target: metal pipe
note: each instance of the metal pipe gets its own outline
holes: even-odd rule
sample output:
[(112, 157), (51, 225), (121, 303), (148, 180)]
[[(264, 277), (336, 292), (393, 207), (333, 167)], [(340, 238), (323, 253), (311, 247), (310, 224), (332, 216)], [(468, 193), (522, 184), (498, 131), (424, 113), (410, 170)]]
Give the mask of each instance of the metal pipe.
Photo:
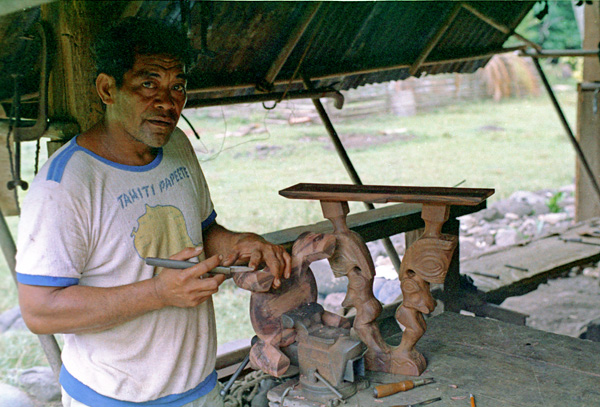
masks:
[(440, 40), (449, 27), (453, 22), (461, 9), (461, 4), (459, 3), (454, 6), (454, 7), (442, 25), (436, 33), (428, 42), (415, 61), (411, 66), (409, 70), (409, 73), (412, 77), (422, 65), (431, 52), (437, 45)]
[[(324, 107), (319, 99), (312, 99), (314, 105), (326, 129), (343, 164), (353, 183), (357, 185), (363, 185), (363, 184), (347, 153)], [(381, 239), (385, 249), (396, 271), (399, 273), (401, 261), (389, 237)], [(310, 80), (303, 76), (302, 78), (305, 86), (308, 90), (312, 90), (313, 86)], [(373, 204), (365, 202), (364, 205), (368, 211), (376, 208)]]
[(493, 27), (498, 30), (508, 35), (512, 35), (539, 51), (542, 50), (541, 46), (517, 33), (509, 28), (505, 25), (498, 22), (487, 16), (475, 8), (471, 5), (467, 3), (461, 3), (462, 7), (463, 7), (470, 12), (480, 19)]
[(588, 50), (581, 49), (577, 50), (546, 50), (536, 51), (522, 50), (520, 55), (535, 58), (546, 58), (569, 57), (598, 57), (600, 53), (600, 50), (597, 49), (593, 50)]
[[(4, 256), (14, 281), (17, 282), (16, 275), (16, 262), (15, 258), (16, 254), (16, 246), (13, 238), (4, 216), (0, 209), (0, 245)], [(62, 364), (60, 356), (61, 351), (56, 339), (53, 335), (38, 335), (42, 348), (55, 375), (58, 379)]]
[(221, 98), (189, 99), (186, 104), (186, 108), (195, 108), (236, 104), (247, 103), (255, 103), (273, 101), (304, 99), (308, 99), (331, 98), (335, 99), (335, 106), (340, 110), (343, 105), (344, 97), (339, 91), (328, 89), (320, 90), (287, 92), (284, 96), (283, 92), (237, 96)]
[[(438, 60), (431, 60), (423, 62), (420, 66), (432, 66), (444, 64), (451, 64), (478, 60), (488, 58), (500, 54), (508, 53), (525, 49), (527, 45), (521, 45), (513, 47), (504, 48), (466, 57)], [(403, 63), (384, 67), (363, 69), (351, 72), (339, 72), (315, 77), (311, 79), (317, 81), (339, 78), (347, 76), (376, 73), (395, 70), (410, 68), (411, 64), (407, 63)], [(204, 88), (192, 89), (188, 90), (188, 96), (204, 93), (218, 92), (237, 91), (256, 88), (254, 83), (235, 85), (226, 86), (215, 86)], [(273, 85), (288, 85), (290, 81), (289, 79), (280, 79), (275, 81)], [(294, 79), (291, 83), (301, 83), (302, 79)]]
[(532, 58), (537, 70), (555, 109), (571, 143), (572, 144), (581, 163), (592, 184), (594, 190), (600, 203), (600, 187), (579, 143), (573, 133), (559, 104), (540, 64), (537, 58)]
[(302, 37), (306, 29), (310, 24), (314, 18), (321, 6), (323, 2), (309, 2), (307, 17), (301, 23), (297, 25), (291, 33), (285, 46), (281, 50), (264, 77), (257, 86), (257, 90), (266, 91), (272, 89), (274, 80), (277, 76), (287, 61), (289, 57)]
[(343, 400), (343, 395), (330, 383), (321, 375), (316, 371), (315, 370), (314, 375), (314, 376), (323, 383), (324, 383), (326, 387), (340, 399)]

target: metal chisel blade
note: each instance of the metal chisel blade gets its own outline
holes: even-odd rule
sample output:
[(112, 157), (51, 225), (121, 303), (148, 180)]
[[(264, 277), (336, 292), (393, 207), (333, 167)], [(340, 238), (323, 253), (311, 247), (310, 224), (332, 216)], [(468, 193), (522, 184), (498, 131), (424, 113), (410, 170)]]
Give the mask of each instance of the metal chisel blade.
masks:
[[(145, 258), (145, 263), (151, 266), (162, 267), (176, 269), (185, 269), (193, 266), (199, 264), (196, 262), (150, 257)], [(254, 269), (250, 267), (244, 266), (217, 266), (208, 273), (215, 274), (224, 274), (229, 275), (235, 273), (254, 271)]]

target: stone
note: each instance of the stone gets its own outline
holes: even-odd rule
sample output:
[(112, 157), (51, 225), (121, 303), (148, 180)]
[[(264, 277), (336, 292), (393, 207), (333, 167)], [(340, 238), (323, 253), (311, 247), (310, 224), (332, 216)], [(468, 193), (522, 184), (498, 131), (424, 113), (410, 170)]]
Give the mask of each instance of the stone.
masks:
[(479, 222), (476, 216), (470, 215), (465, 215), (459, 218), (461, 231), (463, 230), (467, 231), (471, 230), (477, 226)]
[(388, 280), (382, 277), (377, 277), (374, 279), (373, 286), (373, 293), (376, 298), (380, 290), (387, 281)]
[(347, 294), (338, 292), (339, 293), (332, 293), (327, 295), (324, 300), (322, 305), (324, 309), (333, 313), (340, 315), (344, 315), (344, 309), (341, 304)]
[(600, 269), (599, 269), (596, 267), (587, 267), (583, 269), (583, 273), (582, 274), (587, 277), (596, 278), (600, 278)]
[(600, 318), (598, 318), (593, 320), (588, 323), (583, 327), (582, 332), (579, 336), (580, 339), (585, 339), (597, 342), (600, 342)]
[(397, 280), (388, 280), (381, 288), (378, 293), (376, 297), (379, 301), (385, 304), (393, 303), (397, 298), (402, 296), (402, 294), (400, 286), (400, 282)]
[(522, 217), (530, 215), (533, 211), (533, 207), (526, 202), (523, 201), (507, 200), (495, 202), (492, 207), (496, 208), (504, 217), (508, 213), (512, 213), (517, 215), (518, 217)]
[(19, 306), (16, 306), (6, 311), (0, 315), (0, 333), (5, 332), (10, 329), (13, 324), (21, 317), (21, 314)]
[(544, 193), (539, 193), (527, 191), (515, 191), (509, 198), (509, 200), (525, 203), (531, 206), (535, 205), (540, 203), (545, 205), (547, 199)]
[(479, 212), (478, 213), (484, 221), (489, 222), (491, 222), (495, 220), (503, 218), (504, 216), (498, 209), (494, 207), (490, 207)]
[(344, 276), (337, 278), (335, 277), (327, 260), (319, 260), (310, 264), (310, 268), (314, 275), (317, 283), (317, 287), (319, 294), (325, 297), (329, 294), (339, 292), (346, 292), (348, 283), (348, 278)]
[(518, 232), (513, 229), (501, 229), (496, 232), (495, 238), (495, 245), (503, 247), (514, 245), (518, 242)]
[(25, 370), (20, 374), (18, 380), (20, 385), (31, 395), (38, 400), (46, 402), (57, 401), (61, 399), (61, 388), (53, 372), (50, 367), (44, 367), (40, 366)]
[(564, 212), (561, 212), (557, 213), (550, 213), (537, 216), (539, 220), (543, 222), (548, 223), (552, 225), (555, 225), (562, 221), (563, 221), (569, 218), (568, 214)]
[(9, 384), (0, 383), (0, 407), (35, 407), (33, 400), (23, 391), (13, 386), (7, 385)]
[(460, 258), (467, 258), (471, 257), (476, 252), (478, 248), (474, 237), (467, 237), (459, 236), (460, 252)]

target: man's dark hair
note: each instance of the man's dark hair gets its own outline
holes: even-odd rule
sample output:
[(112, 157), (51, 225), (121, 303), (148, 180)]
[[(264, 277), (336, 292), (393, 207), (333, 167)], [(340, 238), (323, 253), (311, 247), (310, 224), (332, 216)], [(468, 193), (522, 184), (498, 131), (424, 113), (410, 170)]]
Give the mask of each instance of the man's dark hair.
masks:
[(179, 27), (160, 20), (145, 19), (137, 17), (128, 17), (111, 27), (96, 38), (93, 48), (95, 57), (97, 74), (104, 73), (114, 77), (118, 87), (122, 86), (124, 74), (133, 67), (136, 55), (152, 55), (165, 54), (173, 57), (183, 62), (188, 73), (194, 63), (197, 52), (193, 49), (187, 37)]

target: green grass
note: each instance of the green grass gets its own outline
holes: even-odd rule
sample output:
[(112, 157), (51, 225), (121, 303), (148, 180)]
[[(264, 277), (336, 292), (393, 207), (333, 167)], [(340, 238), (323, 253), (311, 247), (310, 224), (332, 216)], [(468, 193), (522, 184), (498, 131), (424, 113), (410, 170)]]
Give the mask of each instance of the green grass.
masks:
[[(506, 198), (516, 190), (534, 190), (559, 187), (574, 182), (574, 152), (549, 101), (544, 97), (506, 100), (499, 103), (488, 101), (459, 104), (430, 113), (409, 117), (381, 116), (371, 119), (347, 120), (335, 126), (343, 141), (345, 135), (354, 133), (375, 136), (386, 130), (403, 129), (414, 138), (368, 147), (349, 149), (349, 155), (364, 184), (452, 186), (466, 180), (461, 186), (495, 188), (496, 192), (490, 201)], [(226, 139), (225, 148), (214, 160), (209, 158), (221, 148), (222, 139), (211, 138), (210, 131), (224, 132), (223, 119), (195, 120), (196, 127), (203, 130), (202, 141), (212, 152), (200, 155), (200, 159), (210, 159), (202, 164), (221, 223), (233, 229), (266, 232), (323, 219), (317, 202), (288, 200), (277, 195), (279, 190), (300, 182), (351, 183), (335, 151), (329, 149), (324, 128), (319, 125), (267, 125), (268, 133), (239, 139)], [(573, 129), (575, 125), (575, 93), (570, 92), (558, 95)], [(280, 147), (265, 159), (256, 158), (257, 144)], [(238, 125), (253, 123), (263, 126), (264, 118), (259, 116)], [(228, 121), (227, 128), (233, 132), (237, 127)], [(353, 205), (352, 211), (362, 210), (360, 205)]]
[[(574, 177), (574, 152), (547, 97), (461, 103), (429, 113), (410, 117), (382, 116), (343, 121), (334, 125), (342, 138), (349, 134), (377, 135), (385, 130), (404, 129), (412, 138), (399, 140), (386, 144), (349, 149), (349, 154), (364, 184), (452, 186), (466, 180), (461, 186), (495, 188), (496, 192), (490, 201), (506, 198), (515, 191), (554, 188), (573, 183)], [(234, 230), (254, 231), (260, 233), (323, 220), (319, 204), (311, 201), (289, 200), (278, 195), (279, 190), (300, 182), (351, 183), (335, 151), (331, 149), (324, 129), (320, 124), (295, 125), (267, 124), (267, 133), (222, 139), (214, 135), (255, 123), (264, 127), (274, 115), (261, 110), (245, 118), (235, 117), (236, 107), (223, 108), (225, 117), (210, 117), (205, 110), (186, 113), (201, 134), (202, 142), (193, 141), (210, 187), (220, 223)], [(215, 298), (219, 344), (253, 335), (247, 311), (249, 295), (228, 283), (222, 286)], [(45, 363), (42, 351), (34, 335), (24, 332), (0, 334), (0, 376), (10, 378), (14, 369), (21, 369)], [(4, 262), (0, 261), (0, 312), (17, 305), (16, 289)], [(573, 91), (558, 94), (571, 126), (575, 128), (576, 95)], [(32, 175), (34, 146), (27, 144), (24, 148), (32, 157), (24, 159), (24, 174), (30, 180)], [(277, 147), (265, 157), (259, 156), (257, 146)], [(16, 234), (17, 218), (11, 217), (7, 221)], [(362, 205), (351, 203), (351, 212), (362, 211)]]

